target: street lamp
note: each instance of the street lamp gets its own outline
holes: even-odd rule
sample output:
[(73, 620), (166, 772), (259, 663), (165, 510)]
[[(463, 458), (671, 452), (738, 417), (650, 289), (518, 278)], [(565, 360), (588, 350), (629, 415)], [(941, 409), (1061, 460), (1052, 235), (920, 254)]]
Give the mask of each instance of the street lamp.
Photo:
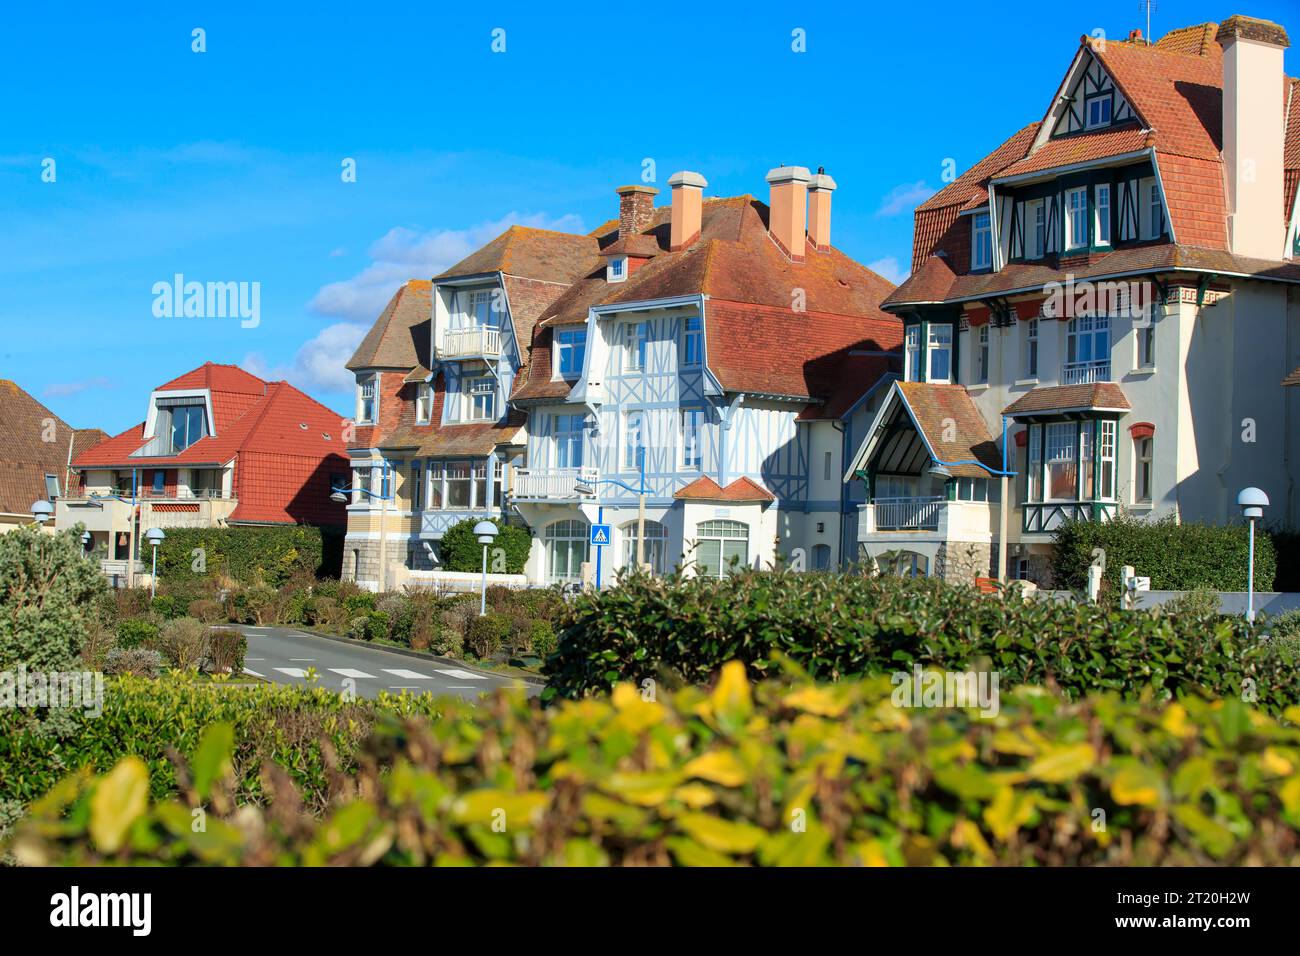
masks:
[(38, 500), (31, 505), (30, 511), (37, 526), (43, 526), (45, 522), (51, 520), (54, 514), (54, 507), (48, 500)]
[(477, 523), (474, 528), (474, 533), (477, 537), (478, 542), (483, 545), (480, 617), (485, 616), (486, 612), (486, 597), (487, 575), (488, 549), (493, 543), (498, 533), (498, 529), (495, 523), (486, 519)]
[(151, 601), (156, 595), (157, 555), (157, 550), (159, 546), (165, 538), (165, 533), (159, 528), (155, 527), (147, 530), (145, 535), (153, 549), (152, 556), (151, 589)]
[(1249, 521), (1248, 590), (1247, 621), (1253, 623), (1255, 619), (1253, 603), (1253, 580), (1255, 540), (1255, 520), (1263, 517), (1263, 509), (1269, 505), (1269, 500), (1265, 492), (1255, 487), (1248, 487), (1240, 492), (1236, 503), (1242, 508), (1243, 516)]

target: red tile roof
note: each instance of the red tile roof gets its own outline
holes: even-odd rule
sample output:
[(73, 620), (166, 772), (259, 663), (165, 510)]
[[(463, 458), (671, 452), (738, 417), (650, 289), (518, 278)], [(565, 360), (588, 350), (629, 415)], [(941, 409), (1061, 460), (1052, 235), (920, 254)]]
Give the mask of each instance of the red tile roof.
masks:
[(235, 459), (234, 491), (239, 502), (230, 520), (254, 522), (344, 524), (343, 507), (328, 501), (330, 474), (346, 474), (348, 468), (341, 416), (286, 382), (267, 382), (234, 367), (208, 364), (171, 381), (159, 391), (210, 387), (215, 422), (215, 433), (199, 440), (176, 456), (131, 457), (131, 453), (144, 446), (144, 422), (93, 446), (73, 460), (74, 469), (149, 469), (201, 466), (222, 466)]
[(1131, 406), (1119, 385), (1110, 381), (1089, 384), (1057, 386), (1035, 388), (1021, 396), (1003, 410), (1003, 414), (1014, 416), (1040, 412), (1085, 409), (1130, 410)]
[(31, 504), (47, 497), (44, 478), (46, 474), (57, 475), (61, 491), (68, 483), (68, 459), (108, 436), (100, 429), (73, 429), (47, 408), (11, 380), (0, 379), (0, 514), (28, 515)]
[(774, 495), (749, 477), (741, 477), (731, 482), (724, 488), (711, 478), (704, 476), (695, 480), (674, 493), (674, 498), (680, 499), (736, 502), (771, 502), (776, 500)]
[(396, 291), (347, 364), (347, 368), (354, 371), (369, 368), (409, 368), (430, 363), (431, 331), (431, 280), (411, 279)]
[[(953, 384), (910, 382), (897, 382), (895, 386), (904, 399), (927, 443), (939, 460), (954, 463), (976, 461), (996, 470), (1002, 467), (1001, 455), (981, 415), (964, 386)], [(953, 464), (948, 466), (949, 473), (957, 477), (986, 477), (988, 472), (976, 464)]]

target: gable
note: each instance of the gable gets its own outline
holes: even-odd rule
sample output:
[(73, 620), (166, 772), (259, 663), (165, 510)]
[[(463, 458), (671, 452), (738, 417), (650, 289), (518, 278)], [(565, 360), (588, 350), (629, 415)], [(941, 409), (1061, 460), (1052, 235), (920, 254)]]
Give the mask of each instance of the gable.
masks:
[[(1053, 138), (1133, 120), (1138, 118), (1132, 107), (1111, 77), (1091, 51), (1084, 50), (1069, 73), (1063, 89), (1053, 107), (1054, 122), (1049, 121)], [(1089, 105), (1094, 102), (1100, 103), (1109, 101), (1109, 121), (1088, 126)]]

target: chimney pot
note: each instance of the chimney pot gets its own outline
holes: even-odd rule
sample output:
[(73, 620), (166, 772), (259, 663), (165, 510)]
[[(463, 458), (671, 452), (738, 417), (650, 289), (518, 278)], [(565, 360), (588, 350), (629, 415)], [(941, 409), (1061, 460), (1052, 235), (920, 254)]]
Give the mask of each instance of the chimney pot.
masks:
[(654, 197), (660, 191), (653, 187), (642, 185), (625, 185), (616, 190), (620, 198), (619, 223), (618, 238), (626, 238), (640, 233), (650, 226), (654, 212)]
[(671, 190), (670, 251), (677, 251), (690, 245), (699, 237), (702, 220), (702, 191), (709, 184), (700, 173), (689, 171), (679, 171), (668, 178)]
[(770, 186), (769, 219), (769, 234), (779, 247), (794, 261), (802, 261), (804, 257), (807, 228), (807, 192), (811, 177), (807, 168), (799, 166), (781, 166), (767, 172), (766, 180)]

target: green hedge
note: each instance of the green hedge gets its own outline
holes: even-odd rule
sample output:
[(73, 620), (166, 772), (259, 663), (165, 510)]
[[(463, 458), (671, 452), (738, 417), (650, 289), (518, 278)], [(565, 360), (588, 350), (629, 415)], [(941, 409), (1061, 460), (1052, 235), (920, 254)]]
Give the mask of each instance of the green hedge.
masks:
[[(1052, 568), (1056, 588), (1086, 591), (1088, 570), (1096, 548), (1105, 550), (1104, 583), (1117, 592), (1121, 585), (1121, 570), (1126, 564), (1134, 567), (1137, 575), (1149, 577), (1153, 590), (1186, 590), (1247, 591), (1248, 557), (1248, 527), (1176, 522), (1172, 516), (1153, 522), (1121, 515), (1110, 522), (1067, 522), (1056, 532)], [(1276, 574), (1276, 555), (1271, 537), (1257, 528), (1255, 559), (1255, 590), (1272, 591)]]
[[(159, 574), (162, 581), (173, 587), (181, 587), (213, 575), (225, 575), (242, 585), (250, 585), (261, 581), (276, 589), (297, 575), (317, 575), (329, 572), (323, 565), (324, 533), (321, 528), (309, 526), (275, 527), (184, 528), (168, 529), (163, 543), (158, 552)], [(202, 571), (195, 568), (196, 549), (203, 549), (205, 560)]]
[[(1259, 714), (1235, 699), (1150, 705), (1101, 694), (1072, 705), (1038, 688), (1022, 687), (1002, 695), (999, 715), (981, 719), (975, 710), (900, 709), (885, 678), (820, 686), (800, 678), (750, 687), (742, 664), (731, 663), (710, 693), (694, 687), (650, 701), (632, 685), (620, 685), (610, 699), (577, 701), (542, 710), (518, 694), (499, 693), (487, 707), (449, 700), (441, 720), (383, 727), (368, 746), (356, 786), (320, 820), (298, 813), (299, 797), (285, 780), (273, 782), (269, 810), (236, 809), (227, 797), (231, 731), (218, 725), (198, 745), (183, 800), (149, 803), (149, 768), (129, 757), (105, 777), (69, 776), (35, 807), (9, 848), (24, 864), (413, 865), (875, 865), (1298, 865), (1300, 855), (1300, 707), (1287, 712), (1288, 725)], [(192, 807), (208, 808), (205, 829), (194, 833)]]
[[(473, 518), (459, 522), (448, 529), (441, 540), (442, 558), (446, 570), (457, 572), (480, 572), (482, 568), (483, 548), (472, 530), (481, 519)], [(505, 559), (504, 573), (515, 574), (522, 573), (531, 548), (531, 535), (527, 529), (495, 519), (489, 519), (497, 526), (498, 532), (497, 538), (489, 550), (489, 571), (495, 571), (493, 564), (493, 549), (499, 548), (503, 550)]]
[(290, 774), (312, 806), (323, 807), (328, 799), (327, 770), (321, 741), (329, 742), (342, 770), (354, 769), (357, 750), (378, 713), (437, 715), (437, 707), (431, 696), (386, 695), (378, 701), (348, 700), (328, 689), (278, 685), (238, 686), (184, 676), (167, 676), (158, 680), (130, 677), (106, 680), (103, 713), (96, 717), (80, 711), (60, 712), (70, 721), (57, 731), (35, 726), (24, 709), (0, 708), (0, 796), (26, 804), (48, 790), (68, 771), (84, 768), (107, 770), (125, 755), (136, 755), (149, 769), (154, 797), (163, 797), (174, 792), (178, 781), (167, 751), (191, 757), (205, 728), (224, 721), (235, 729), (238, 793), (247, 799), (258, 800), (262, 786), (259, 776), (264, 761), (273, 761)]
[(1258, 638), (1240, 618), (1177, 616), (1038, 598), (999, 597), (935, 579), (745, 571), (724, 580), (624, 576), (620, 586), (577, 598), (560, 636), (557, 650), (544, 664), (549, 696), (574, 697), (606, 690), (620, 680), (704, 682), (727, 660), (741, 660), (763, 673), (774, 651), (789, 656), (820, 680), (886, 673), (918, 663), (962, 671), (985, 659), (1000, 671), (1003, 685), (1056, 683), (1072, 698), (1097, 690), (1115, 690), (1133, 699), (1150, 690), (1161, 697), (1198, 691), (1217, 698), (1250, 693), (1272, 714), (1300, 701), (1300, 675), (1292, 645)]

